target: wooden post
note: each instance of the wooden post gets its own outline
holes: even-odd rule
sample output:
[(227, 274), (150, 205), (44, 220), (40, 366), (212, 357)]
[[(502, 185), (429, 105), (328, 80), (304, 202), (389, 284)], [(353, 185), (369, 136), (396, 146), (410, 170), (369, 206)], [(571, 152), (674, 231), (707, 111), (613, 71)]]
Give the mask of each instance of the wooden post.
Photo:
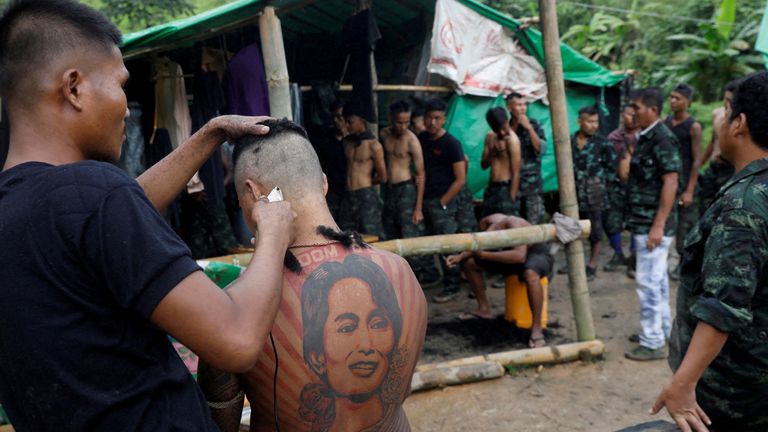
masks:
[(292, 119), (292, 115), (288, 72), (280, 21), (276, 16), (274, 6), (265, 7), (259, 20), (259, 26), (266, 79), (268, 85), (270, 112), (271, 117)]
[[(567, 115), (561, 52), (555, 0), (539, 0), (539, 5), (544, 48), (545, 68), (553, 132), (560, 199), (561, 212), (568, 217), (578, 219), (579, 213), (573, 170), (572, 154)], [(577, 240), (565, 245), (569, 272), (569, 282), (571, 297), (576, 323), (578, 340), (585, 341), (595, 339), (595, 333), (591, 310), (589, 293), (587, 284), (582, 240)]]

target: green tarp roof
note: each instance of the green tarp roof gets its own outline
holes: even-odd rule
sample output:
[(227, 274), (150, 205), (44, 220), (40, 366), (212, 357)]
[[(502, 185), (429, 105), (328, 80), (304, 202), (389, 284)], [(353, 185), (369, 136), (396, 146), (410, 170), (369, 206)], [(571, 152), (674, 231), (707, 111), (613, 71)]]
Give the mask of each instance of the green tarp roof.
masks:
[[(274, 0), (270, 2), (263, 0), (238, 0), (228, 4), (191, 17), (177, 20), (151, 27), (141, 31), (125, 35), (121, 48), (125, 57), (133, 57), (149, 50), (190, 44), (226, 29), (231, 29), (257, 20), (257, 15), (268, 3), (276, 8), (281, 21), (285, 39), (291, 39), (306, 35), (340, 32), (344, 22), (353, 12), (353, 6), (346, 0)], [(565, 44), (561, 44), (565, 80), (600, 87), (613, 86), (624, 78), (611, 72), (580, 54)], [(380, 27), (385, 28), (402, 24), (417, 17), (423, 12), (433, 13), (435, 0), (376, 0), (372, 9)], [(513, 31), (521, 27), (519, 22), (475, 0), (457, 0), (467, 7)], [(523, 46), (543, 65), (542, 35), (538, 30), (530, 28), (518, 32), (519, 39)]]

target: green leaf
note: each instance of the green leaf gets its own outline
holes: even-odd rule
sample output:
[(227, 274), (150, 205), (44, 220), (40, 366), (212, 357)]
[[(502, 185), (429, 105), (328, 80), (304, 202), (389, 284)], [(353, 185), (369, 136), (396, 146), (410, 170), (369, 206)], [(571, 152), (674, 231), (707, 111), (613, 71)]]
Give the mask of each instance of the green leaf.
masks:
[(715, 17), (716, 27), (721, 36), (726, 39), (729, 37), (733, 27), (736, 16), (736, 0), (723, 0)]

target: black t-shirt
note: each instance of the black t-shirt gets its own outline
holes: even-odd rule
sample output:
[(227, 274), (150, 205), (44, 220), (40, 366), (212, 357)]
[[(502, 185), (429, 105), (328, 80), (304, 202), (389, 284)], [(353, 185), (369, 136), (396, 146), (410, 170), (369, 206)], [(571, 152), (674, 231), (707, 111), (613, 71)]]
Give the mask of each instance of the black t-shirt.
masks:
[(149, 316), (167, 293), (192, 272), (199, 270), (187, 247), (164, 222), (134, 180), (110, 164), (88, 161), (58, 167), (36, 162), (21, 164), (0, 174), (0, 401), (18, 431), (169, 431), (215, 431), (204, 396), (172, 347), (166, 335), (149, 321)]
[(447, 132), (442, 136), (436, 140), (430, 140), (428, 132), (422, 132), (418, 137), (421, 144), (424, 157), (425, 177), (425, 186), (424, 199), (429, 199), (440, 198), (449, 188), (455, 179), (453, 168), (453, 163), (464, 161), (464, 154), (460, 142), (454, 137)]

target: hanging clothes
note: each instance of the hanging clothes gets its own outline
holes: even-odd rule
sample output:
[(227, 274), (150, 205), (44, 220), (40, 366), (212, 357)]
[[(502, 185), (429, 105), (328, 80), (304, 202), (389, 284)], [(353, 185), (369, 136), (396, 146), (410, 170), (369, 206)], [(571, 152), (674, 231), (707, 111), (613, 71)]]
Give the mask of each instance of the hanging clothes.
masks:
[(372, 67), (371, 54), (374, 50), (376, 42), (382, 37), (374, 17), (370, 9), (364, 9), (351, 17), (345, 22), (342, 35), (349, 57), (347, 74), (353, 87), (352, 94), (348, 105), (356, 107), (364, 118), (370, 122), (377, 123), (375, 112), (372, 76)]
[[(167, 58), (160, 58), (155, 64), (156, 75), (155, 94), (155, 129), (163, 128), (168, 131), (173, 150), (186, 141), (191, 135), (191, 118), (186, 95), (186, 88), (181, 67)], [(191, 194), (204, 190), (204, 186), (197, 172), (187, 184), (187, 192)]]
[(137, 102), (130, 102), (128, 105), (130, 115), (126, 120), (126, 138), (123, 144), (120, 158), (118, 165), (132, 177), (136, 178), (145, 171), (144, 158), (145, 139), (142, 130), (141, 122), (142, 114), (141, 105)]
[(293, 122), (302, 126), (304, 126), (303, 116), (302, 111), (302, 93), (300, 87), (298, 83), (291, 83), (290, 88), (290, 94), (292, 114)]
[(224, 86), (227, 103), (227, 110), (229, 114), (255, 116), (270, 115), (268, 89), (260, 50), (258, 44), (254, 43), (240, 50), (230, 62), (229, 67), (225, 75)]
[[(205, 72), (201, 71), (195, 74), (193, 81), (193, 101), (190, 112), (191, 112), (193, 130), (197, 130), (215, 117), (220, 116), (224, 108), (224, 96), (218, 76), (216, 71)], [(199, 174), (205, 188), (209, 206), (223, 204), (224, 198), (224, 169), (220, 151), (216, 150), (200, 169)]]

